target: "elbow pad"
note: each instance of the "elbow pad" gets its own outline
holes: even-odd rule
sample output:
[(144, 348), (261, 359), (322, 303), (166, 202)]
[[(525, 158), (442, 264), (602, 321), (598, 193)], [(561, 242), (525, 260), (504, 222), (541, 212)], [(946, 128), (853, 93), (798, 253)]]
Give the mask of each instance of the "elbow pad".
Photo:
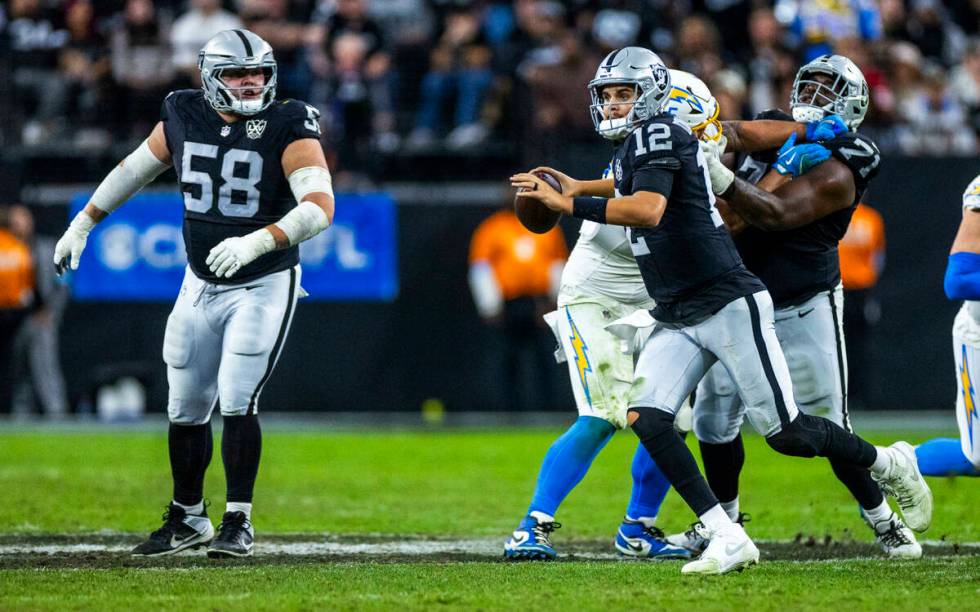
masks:
[(944, 282), (944, 287), (947, 297), (952, 300), (980, 300), (980, 254), (961, 252), (949, 256)]
[(110, 172), (100, 184), (89, 201), (92, 205), (108, 214), (112, 212), (124, 203), (137, 192), (169, 168), (170, 164), (161, 161), (150, 151), (149, 144), (145, 141)]

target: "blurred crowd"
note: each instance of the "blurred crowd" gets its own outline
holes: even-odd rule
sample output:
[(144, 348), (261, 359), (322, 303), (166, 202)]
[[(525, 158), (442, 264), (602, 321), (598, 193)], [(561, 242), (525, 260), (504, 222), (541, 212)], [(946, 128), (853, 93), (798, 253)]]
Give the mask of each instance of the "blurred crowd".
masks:
[(619, 46), (640, 45), (652, 48), (671, 66), (694, 72), (706, 81), (721, 104), (723, 118), (744, 118), (771, 107), (786, 107), (794, 74), (801, 63), (829, 50), (850, 56), (863, 70), (871, 87), (872, 105), (865, 126), (885, 151), (932, 155), (975, 155), (980, 117), (980, 0), (535, 0), (5, 0), (0, 3), (0, 111), (5, 115), (1, 145), (67, 143), (84, 147), (143, 137), (158, 117), (161, 99), (169, 89), (197, 86), (197, 51), (210, 36), (221, 30), (245, 26), (270, 41), (279, 62), (279, 96), (304, 99), (323, 110), (325, 144), (341, 168), (367, 169), (379, 154), (418, 154), (436, 150), (478, 153), (494, 141), (546, 147), (593, 136), (585, 86), (603, 55)]

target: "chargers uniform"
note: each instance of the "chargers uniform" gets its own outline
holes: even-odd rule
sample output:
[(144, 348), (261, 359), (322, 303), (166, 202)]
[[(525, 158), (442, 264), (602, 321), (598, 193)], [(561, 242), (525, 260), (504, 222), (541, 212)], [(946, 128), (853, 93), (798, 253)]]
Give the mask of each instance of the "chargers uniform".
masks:
[[(851, 427), (847, 411), (847, 364), (842, 322), (843, 300), (837, 245), (845, 234), (854, 210), (878, 170), (880, 155), (873, 141), (855, 132), (847, 132), (821, 144), (852, 171), (856, 187), (854, 201), (847, 206), (802, 227), (787, 231), (769, 232), (750, 226), (734, 239), (747, 268), (761, 279), (768, 289), (775, 305), (775, 330), (789, 367), (795, 399), (800, 409), (809, 414), (825, 417), (849, 431)], [(699, 386), (696, 395), (695, 432), (699, 440), (716, 444), (729, 442), (737, 435), (745, 410), (727, 371), (716, 364)], [(769, 171), (777, 156), (776, 149), (741, 156), (737, 177), (755, 184)], [(780, 111), (765, 111), (757, 119), (793, 120), (791, 116)]]
[(313, 107), (294, 100), (278, 100), (263, 111), (228, 124), (210, 107), (201, 90), (183, 90), (170, 93), (163, 103), (161, 120), (185, 204), (183, 231), (188, 263), (179, 296), (167, 323), (163, 353), (168, 369), (170, 421), (181, 424), (205, 424), (216, 405), (224, 415), (255, 414), (261, 391), (279, 357), (301, 291), (298, 246), (267, 253), (241, 269), (232, 279), (216, 277), (205, 262), (212, 247), (229, 237), (244, 235), (277, 221), (297, 205), (281, 165), (282, 153), (291, 142), (303, 138), (319, 138), (318, 113)]
[[(980, 381), (980, 301), (965, 300), (955, 319), (952, 331), (954, 356), (956, 368), (957, 392), (956, 412), (963, 455), (976, 467), (980, 470), (980, 411), (978, 407), (980, 396), (976, 386)], [(967, 210), (980, 211), (980, 175), (971, 182), (964, 193), (962, 207)]]

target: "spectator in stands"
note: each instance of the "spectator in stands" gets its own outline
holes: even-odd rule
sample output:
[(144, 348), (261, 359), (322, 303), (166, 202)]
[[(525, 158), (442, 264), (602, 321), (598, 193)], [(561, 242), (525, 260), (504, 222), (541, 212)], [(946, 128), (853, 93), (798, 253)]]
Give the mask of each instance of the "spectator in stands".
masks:
[[(489, 127), (481, 122), (484, 98), (492, 83), (491, 50), (482, 30), (479, 8), (475, 7), (454, 7), (446, 13), (442, 33), (430, 55), (430, 67), (422, 82), (421, 98), (414, 129), (407, 144), (413, 149), (422, 149), (432, 145), (440, 134), (447, 130), (446, 145), (455, 149), (478, 145), (489, 135)], [(454, 108), (452, 114), (444, 111), (451, 103)], [(451, 124), (445, 121), (445, 117), (452, 117)]]
[(700, 15), (690, 15), (681, 22), (677, 33), (675, 49), (676, 60), (674, 65), (680, 69), (694, 74), (700, 77), (706, 78), (724, 67), (721, 55), (721, 39), (718, 29), (710, 20)]
[(561, 229), (556, 227), (544, 234), (534, 234), (525, 229), (509, 205), (485, 220), (478, 226), (471, 239), (469, 258), (469, 282), (478, 313), (487, 324), (499, 329), (504, 345), (502, 360), (504, 376), (501, 380), (510, 410), (540, 410), (552, 407), (557, 372), (550, 354), (555, 343), (546, 330), (542, 315), (554, 308), (562, 270), (569, 253)]
[(965, 40), (962, 30), (950, 18), (949, 14), (938, 0), (914, 0), (911, 5), (907, 29), (910, 41), (915, 44), (925, 57), (933, 61), (948, 65), (957, 61), (962, 54)]
[(530, 69), (526, 78), (533, 97), (533, 140), (558, 136), (566, 140), (585, 136), (594, 137), (594, 129), (590, 115), (582, 111), (592, 103), (587, 87), (601, 58), (588, 50), (576, 31), (568, 30), (562, 37), (558, 55), (553, 62), (539, 64)]
[(980, 135), (980, 38), (973, 38), (969, 45), (961, 63), (952, 70), (950, 78), (950, 87), (953, 94), (967, 112), (969, 122), (976, 134)]
[(747, 90), (745, 81), (739, 73), (733, 70), (726, 69), (715, 73), (711, 79), (709, 88), (719, 105), (719, 119), (724, 121), (731, 120), (740, 120), (746, 116), (745, 107)]
[(151, 0), (127, 0), (123, 11), (114, 25), (110, 40), (112, 72), (117, 88), (116, 132), (124, 137), (141, 137), (148, 133), (158, 119), (161, 100), (169, 90), (174, 77), (174, 68), (169, 50), (169, 16), (156, 10)]
[(838, 2), (822, 2), (810, 0), (776, 0), (776, 14), (782, 17), (789, 26), (792, 35), (801, 49), (803, 62), (808, 62), (818, 56), (832, 53), (834, 42), (844, 38), (859, 38), (866, 41), (876, 41), (882, 38), (882, 30), (881, 19), (877, 4), (872, 0), (854, 0)]
[(198, 55), (204, 44), (218, 32), (242, 27), (242, 22), (238, 17), (222, 8), (221, 0), (190, 0), (190, 10), (177, 18), (173, 25), (170, 36), (173, 53), (173, 63), (184, 86), (200, 86), (200, 75), (197, 67)]
[(34, 283), (34, 267), (29, 247), (17, 238), (10, 230), (8, 207), (4, 206), (0, 208), (0, 412), (10, 411), (12, 382), (11, 361), (14, 341), (23, 323), (35, 302)]
[(977, 150), (977, 137), (968, 123), (965, 110), (951, 93), (946, 83), (945, 73), (940, 66), (933, 64), (926, 64), (922, 71), (923, 79), (923, 87), (917, 94), (906, 99), (898, 108), (904, 123), (901, 129), (899, 138), (903, 151), (909, 154), (942, 155), (966, 155), (975, 154)]
[[(58, 337), (60, 325), (68, 299), (68, 288), (57, 277), (52, 265), (37, 265), (34, 270), (39, 307), (26, 318), (15, 338), (12, 358), (13, 386), (12, 412), (16, 415), (27, 416), (33, 414), (35, 396), (45, 415), (50, 418), (60, 418), (66, 415), (68, 405), (64, 378), (61, 370)], [(33, 262), (49, 262), (53, 260), (56, 239), (35, 234), (33, 216), (28, 208), (19, 204), (8, 207), (8, 225), (10, 233), (30, 249)]]
[(59, 59), (60, 73), (69, 86), (69, 116), (76, 131), (76, 144), (102, 146), (108, 143), (108, 135), (95, 127), (107, 98), (107, 91), (111, 85), (111, 62), (106, 41), (97, 29), (94, 17), (94, 8), (90, 0), (71, 0), (66, 7), (65, 22), (69, 36), (68, 42), (61, 51)]
[(862, 203), (857, 206), (847, 231), (839, 246), (841, 276), (845, 294), (843, 323), (847, 339), (846, 345), (849, 370), (848, 401), (856, 407), (874, 407), (873, 381), (879, 380), (873, 370), (875, 360), (873, 354), (873, 331), (881, 316), (881, 305), (875, 289), (885, 264), (885, 232), (883, 219), (876, 210)]
[(9, 12), (6, 33), (10, 50), (10, 60), (16, 99), (21, 113), (27, 113), (22, 132), (22, 141), (28, 145), (46, 142), (64, 127), (68, 98), (67, 82), (58, 71), (59, 52), (68, 42), (68, 31), (56, 27), (57, 15), (45, 10), (39, 0), (11, 0), (8, 5)]
[(305, 47), (309, 34), (309, 23), (315, 4), (313, 0), (240, 0), (239, 5), (239, 14), (244, 26), (264, 39), (273, 47), (278, 66), (277, 86), (278, 96), (285, 98), (293, 98), (308, 100), (310, 96), (311, 74), (305, 55)]
[(749, 25), (750, 56), (744, 60), (749, 73), (750, 82), (748, 92), (749, 115), (753, 116), (765, 110), (776, 108), (784, 108), (788, 100), (789, 89), (799, 65), (795, 56), (784, 43), (787, 37), (785, 30), (770, 9), (757, 9), (750, 14)]

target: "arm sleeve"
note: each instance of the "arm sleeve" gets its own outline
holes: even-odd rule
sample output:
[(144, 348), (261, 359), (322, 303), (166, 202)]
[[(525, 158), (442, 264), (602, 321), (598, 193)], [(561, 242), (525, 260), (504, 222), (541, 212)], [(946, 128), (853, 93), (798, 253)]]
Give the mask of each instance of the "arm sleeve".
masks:
[(980, 300), (980, 254), (961, 252), (949, 256), (944, 282), (944, 287), (947, 297), (952, 300)]

